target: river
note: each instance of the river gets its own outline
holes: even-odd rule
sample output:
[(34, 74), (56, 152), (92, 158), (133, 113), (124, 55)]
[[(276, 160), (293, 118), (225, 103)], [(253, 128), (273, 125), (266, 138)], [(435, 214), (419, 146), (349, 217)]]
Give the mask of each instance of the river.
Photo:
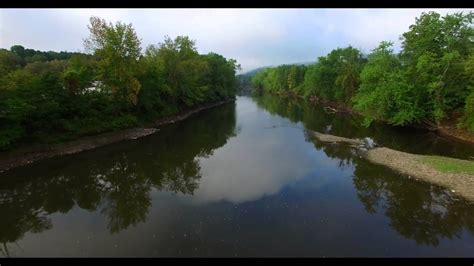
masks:
[(467, 159), (474, 156), (474, 148), (463, 143), (445, 139), (425, 130), (400, 128), (377, 124), (367, 128), (361, 126), (359, 117), (330, 113), (301, 101), (266, 95), (258, 97), (239, 96), (236, 101), (198, 113), (183, 121), (164, 126), (156, 133), (140, 139), (126, 141), (65, 157), (45, 160), (0, 174), (0, 256), (21, 257), (118, 257), (193, 256), (230, 257), (269, 256), (350, 257), (472, 256), (474, 252), (474, 205), (452, 194), (449, 190), (416, 180), (368, 162), (343, 145), (320, 143), (310, 138), (305, 129), (346, 137), (369, 138), (378, 144), (411, 153), (434, 154)]

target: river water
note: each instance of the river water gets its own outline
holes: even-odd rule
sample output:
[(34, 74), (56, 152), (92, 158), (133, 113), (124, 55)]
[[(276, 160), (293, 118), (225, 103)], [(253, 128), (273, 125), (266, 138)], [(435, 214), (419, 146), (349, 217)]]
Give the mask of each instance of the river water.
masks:
[(413, 153), (442, 155), (463, 158), (474, 156), (474, 147), (462, 143), (444, 139), (423, 130), (399, 128), (378, 124), (365, 128), (360, 125), (361, 119), (353, 116), (329, 114), (322, 109), (300, 101), (267, 95), (257, 97), (239, 96), (236, 101), (198, 113), (183, 121), (162, 127), (158, 133), (136, 140), (131, 140), (70, 156), (43, 161), (0, 174), (0, 256), (23, 257), (87, 257), (210, 256), (215, 257), (286, 256), (335, 257), (453, 256), (472, 257), (474, 253), (474, 205), (454, 195), (448, 190), (416, 180), (368, 162), (356, 154), (346, 145), (320, 143), (310, 138), (305, 129), (346, 137), (368, 138), (378, 144)]

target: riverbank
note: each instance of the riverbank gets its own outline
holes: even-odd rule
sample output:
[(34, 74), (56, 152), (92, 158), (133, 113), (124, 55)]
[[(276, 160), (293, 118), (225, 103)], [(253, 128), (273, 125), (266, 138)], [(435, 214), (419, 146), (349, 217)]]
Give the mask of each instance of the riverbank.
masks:
[(474, 162), (470, 161), (451, 158), (446, 157), (412, 154), (391, 149), (384, 147), (378, 147), (367, 151), (366, 158), (370, 161), (377, 164), (384, 165), (403, 174), (450, 189), (452, 193), (457, 194), (470, 201), (474, 201)]
[(469, 144), (474, 144), (474, 134), (471, 133), (466, 130), (462, 129), (459, 128), (454, 125), (442, 124), (435, 129), (438, 135), (449, 138), (459, 140), (465, 142)]
[(333, 102), (327, 101), (315, 96), (310, 96), (309, 98), (308, 96), (308, 101), (313, 104), (318, 104), (322, 105), (326, 108), (329, 108), (329, 111), (335, 113), (343, 113), (356, 114), (360, 115), (360, 114), (351, 108), (344, 105)]
[(195, 113), (227, 103), (235, 99), (228, 99), (221, 101), (205, 104), (193, 109), (183, 111), (177, 114), (171, 116), (158, 119), (141, 127), (132, 128), (123, 130), (103, 133), (91, 136), (87, 136), (71, 141), (51, 145), (43, 144), (39, 144), (32, 146), (24, 147), (11, 151), (0, 153), (0, 173), (17, 167), (27, 165), (45, 159), (78, 153), (84, 151), (93, 149), (121, 141), (126, 140), (135, 139), (153, 134), (158, 131), (157, 127), (183, 120)]
[(321, 133), (313, 131), (309, 131), (313, 137), (322, 142), (331, 143), (344, 143), (349, 144), (361, 151), (360, 154), (369, 161), (376, 164), (383, 165), (405, 175), (447, 188), (452, 192), (470, 201), (474, 201), (474, 161), (462, 160), (453, 158), (437, 156), (412, 154), (384, 147), (368, 147), (363, 140), (346, 138)]
[[(471, 145), (474, 145), (474, 134), (464, 129), (456, 127), (456, 124), (449, 121), (445, 121), (438, 125), (434, 127), (431, 124), (430, 126), (424, 125), (412, 125), (413, 127), (417, 127), (426, 129), (434, 132), (438, 134), (439, 136), (465, 142)], [(289, 97), (293, 97), (307, 101), (314, 105), (320, 105), (325, 108), (326, 112), (335, 113), (342, 113), (353, 114), (363, 116), (353, 109), (349, 107), (339, 104), (333, 102), (325, 101), (315, 96), (311, 96), (306, 98), (301, 95), (293, 93), (272, 93), (279, 96)]]

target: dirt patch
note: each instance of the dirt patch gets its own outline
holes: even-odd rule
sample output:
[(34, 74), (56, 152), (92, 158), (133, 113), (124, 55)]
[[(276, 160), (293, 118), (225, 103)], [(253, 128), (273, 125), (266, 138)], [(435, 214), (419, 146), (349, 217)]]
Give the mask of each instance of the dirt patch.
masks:
[(470, 133), (469, 131), (452, 126), (443, 125), (438, 128), (437, 128), (436, 132), (441, 136), (447, 137), (449, 138), (463, 141), (472, 145), (474, 144), (474, 134)]
[(383, 147), (378, 147), (367, 151), (366, 158), (373, 163), (384, 165), (406, 175), (413, 177), (432, 183), (451, 189), (452, 192), (459, 195), (468, 200), (474, 201), (474, 176), (466, 173), (453, 173), (441, 172), (423, 161), (426, 156), (407, 153)]
[(16, 167), (30, 164), (39, 160), (73, 154), (107, 145), (125, 140), (137, 139), (154, 133), (159, 130), (155, 128), (157, 127), (182, 120), (197, 112), (224, 104), (234, 99), (231, 99), (203, 105), (194, 109), (184, 111), (175, 115), (157, 120), (144, 127), (133, 128), (117, 131), (98, 134), (98, 135), (82, 137), (76, 140), (50, 145), (40, 144), (22, 148), (7, 152), (0, 153), (0, 173)]

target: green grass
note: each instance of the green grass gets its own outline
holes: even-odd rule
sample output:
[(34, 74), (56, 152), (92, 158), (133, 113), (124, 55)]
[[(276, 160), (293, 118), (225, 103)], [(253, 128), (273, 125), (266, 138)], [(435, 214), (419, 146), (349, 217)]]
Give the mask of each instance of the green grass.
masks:
[(433, 167), (441, 172), (448, 173), (464, 173), (474, 175), (474, 161), (470, 161), (451, 158), (436, 156), (423, 156), (422, 161)]

